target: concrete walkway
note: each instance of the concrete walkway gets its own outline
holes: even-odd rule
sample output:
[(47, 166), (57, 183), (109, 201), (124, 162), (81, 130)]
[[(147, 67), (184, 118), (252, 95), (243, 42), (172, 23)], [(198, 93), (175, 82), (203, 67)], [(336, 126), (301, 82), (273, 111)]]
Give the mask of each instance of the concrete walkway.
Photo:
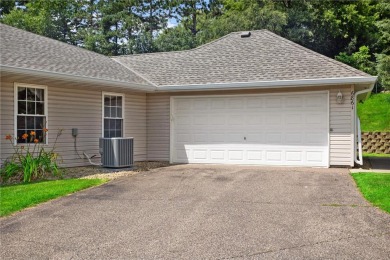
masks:
[(115, 180), (105, 185), (55, 200), (0, 220), (1, 247), (0, 259), (320, 259), (387, 259), (390, 255), (390, 216), (366, 202), (358, 191), (347, 169), (274, 168), (258, 167), (180, 165), (158, 169)]
[(368, 160), (369, 169), (361, 169), (357, 168), (349, 170), (353, 173), (356, 172), (373, 172), (386, 173), (390, 173), (390, 158), (388, 157), (371, 157), (364, 160)]

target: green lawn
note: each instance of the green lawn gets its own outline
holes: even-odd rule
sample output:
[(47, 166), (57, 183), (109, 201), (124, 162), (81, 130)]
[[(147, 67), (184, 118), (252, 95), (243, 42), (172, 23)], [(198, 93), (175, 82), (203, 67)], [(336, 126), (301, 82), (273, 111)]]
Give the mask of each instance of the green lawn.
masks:
[(363, 132), (382, 131), (387, 132), (385, 131), (390, 131), (390, 93), (382, 93), (378, 94), (372, 94), (370, 98), (366, 100), (363, 104), (359, 103), (358, 106), (358, 113), (361, 123), (361, 128)]
[(5, 216), (28, 207), (30, 207), (49, 200), (87, 188), (101, 184), (106, 182), (108, 180), (96, 179), (67, 179), (63, 180), (47, 181), (42, 182), (22, 184), (6, 186), (0, 187), (0, 216)]
[(364, 197), (374, 205), (390, 213), (390, 174), (382, 173), (353, 173), (352, 175)]
[(384, 154), (368, 153), (363, 153), (363, 157), (390, 157), (390, 154)]

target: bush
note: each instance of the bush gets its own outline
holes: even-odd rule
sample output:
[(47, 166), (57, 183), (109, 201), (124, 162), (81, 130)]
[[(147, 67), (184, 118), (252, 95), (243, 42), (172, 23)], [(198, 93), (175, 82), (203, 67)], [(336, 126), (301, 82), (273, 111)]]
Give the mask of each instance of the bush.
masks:
[[(22, 139), (29, 139), (31, 144), (27, 143), (26, 146), (22, 145), (18, 145), (14, 143), (15, 138), (11, 135), (7, 135), (5, 138), (9, 140), (14, 150), (14, 154), (8, 159), (4, 163), (0, 171), (1, 182), (6, 182), (11, 179), (17, 179), (18, 181), (29, 182), (42, 179), (46, 177), (50, 174), (54, 176), (59, 176), (60, 174), (58, 164), (59, 155), (54, 151), (59, 137), (62, 133), (62, 130), (59, 130), (53, 146), (50, 150), (46, 150), (43, 144), (39, 143), (39, 141), (36, 137), (34, 131), (31, 131), (30, 134), (25, 133), (22, 137)], [(43, 133), (45, 135), (48, 130), (44, 129)], [(44, 135), (41, 140), (46, 140)]]

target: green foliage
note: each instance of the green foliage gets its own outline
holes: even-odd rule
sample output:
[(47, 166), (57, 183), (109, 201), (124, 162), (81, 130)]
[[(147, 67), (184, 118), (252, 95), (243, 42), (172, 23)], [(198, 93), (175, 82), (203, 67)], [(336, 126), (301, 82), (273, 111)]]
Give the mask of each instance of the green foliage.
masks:
[(386, 158), (390, 158), (390, 154), (385, 154), (369, 153), (363, 153), (363, 157), (368, 157), (381, 158), (385, 157)]
[[(14, 150), (13, 156), (4, 163), (0, 171), (1, 182), (7, 182), (10, 178), (25, 182), (25, 183), (45, 178), (49, 174), (56, 176), (60, 175), (58, 164), (58, 154), (54, 151), (57, 140), (62, 133), (61, 129), (57, 134), (57, 137), (52, 149), (46, 151), (44, 146), (38, 142), (30, 144), (26, 144), (27, 148), (23, 145), (14, 144), (14, 139), (11, 135), (7, 135), (5, 139), (9, 140)], [(37, 140), (39, 139), (35, 139), (35, 133), (31, 131), (30, 137), (26, 134), (26, 138), (30, 138), (30, 141)], [(44, 136), (42, 140), (46, 140)]]
[(378, 71), (379, 81), (384, 89), (390, 90), (390, 55), (382, 54), (376, 54), (377, 62), (376, 69), (377, 73)]
[(369, 48), (366, 46), (361, 46), (357, 52), (352, 53), (352, 55), (348, 55), (346, 52), (342, 52), (338, 55), (335, 58), (340, 61), (365, 72), (373, 75), (376, 74), (375, 65), (376, 64), (372, 61), (372, 56), (371, 56)]
[(67, 179), (65, 180), (47, 181), (43, 182), (22, 184), (0, 187), (0, 216), (5, 216), (21, 210), (55, 198), (87, 188), (105, 183), (108, 180), (94, 179)]
[(198, 45), (197, 38), (192, 35), (190, 31), (186, 30), (183, 25), (179, 25), (174, 28), (169, 28), (163, 31), (155, 41), (155, 45), (158, 50), (163, 52), (172, 51), (177, 51), (190, 49), (195, 47)]
[(359, 103), (357, 107), (359, 116), (361, 123), (361, 128), (363, 132), (369, 132), (390, 131), (390, 93), (382, 93), (378, 94), (371, 95), (364, 103)]
[[(380, 84), (389, 90), (390, 21), (390, 2), (386, 0), (358, 0), (354, 1), (344, 0), (337, 1), (331, 0), (314, 1), (302, 0), (188, 0), (55, 0), (11, 1), (1, 0), (0, 17), (1, 22), (107, 55), (121, 55), (126, 54), (190, 49), (219, 38), (233, 31), (267, 29), (322, 54), (339, 60), (373, 75), (378, 75)], [(178, 26), (168, 28), (168, 19), (176, 19)]]
[(390, 174), (382, 173), (354, 173), (352, 175), (364, 197), (374, 205), (380, 208), (389, 213), (390, 213)]

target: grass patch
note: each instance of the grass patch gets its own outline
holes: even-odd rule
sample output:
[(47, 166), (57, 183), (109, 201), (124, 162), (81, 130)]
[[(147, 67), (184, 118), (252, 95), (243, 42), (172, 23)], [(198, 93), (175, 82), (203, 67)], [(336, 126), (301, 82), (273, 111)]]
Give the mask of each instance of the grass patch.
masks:
[(373, 132), (377, 131), (390, 132), (390, 93), (380, 93), (378, 94), (374, 94), (362, 104), (363, 103), (358, 103), (358, 113), (361, 123), (361, 128), (363, 132)]
[(390, 154), (384, 154), (368, 153), (363, 153), (363, 157), (379, 157), (390, 158)]
[(390, 214), (390, 174), (382, 173), (353, 173), (352, 175), (364, 197), (374, 205), (384, 210)]
[(5, 216), (28, 207), (36, 205), (43, 202), (81, 190), (107, 182), (107, 180), (99, 179), (64, 179), (66, 180), (45, 181), (43, 182), (20, 184), (0, 187), (0, 216)]

